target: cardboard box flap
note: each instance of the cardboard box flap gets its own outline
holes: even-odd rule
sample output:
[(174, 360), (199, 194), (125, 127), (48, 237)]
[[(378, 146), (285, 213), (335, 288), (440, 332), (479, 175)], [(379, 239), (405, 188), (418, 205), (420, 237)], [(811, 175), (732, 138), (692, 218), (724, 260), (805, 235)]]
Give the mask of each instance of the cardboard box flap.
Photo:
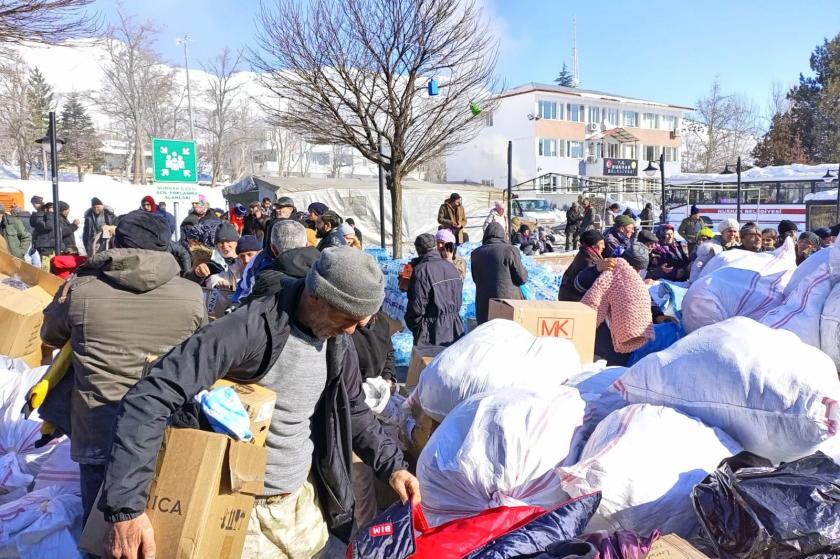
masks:
[(228, 454), (228, 464), (230, 487), (230, 491), (252, 495), (261, 495), (264, 487), (263, 481), (266, 463), (266, 448), (241, 442), (231, 441)]
[(29, 264), (22, 260), (18, 259), (7, 253), (0, 252), (0, 272), (7, 275), (18, 279), (31, 286), (39, 286), (50, 295), (54, 295), (62, 284), (64, 280), (54, 275), (44, 271)]

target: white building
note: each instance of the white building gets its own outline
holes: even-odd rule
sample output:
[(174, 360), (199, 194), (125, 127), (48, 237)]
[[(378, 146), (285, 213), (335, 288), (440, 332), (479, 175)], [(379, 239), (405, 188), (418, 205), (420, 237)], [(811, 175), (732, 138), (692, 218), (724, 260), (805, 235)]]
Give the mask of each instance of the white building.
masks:
[(530, 83), (501, 93), (499, 106), (485, 117), (485, 126), (475, 139), (453, 151), (446, 159), (447, 180), (451, 182), (469, 182), (500, 186), (507, 185), (507, 143), (512, 142), (512, 172), (514, 185), (548, 174), (554, 174), (548, 187), (566, 186), (562, 182), (574, 182), (574, 177), (644, 177), (643, 169), (653, 160), (658, 166), (660, 155), (664, 153), (666, 177), (681, 171), (682, 142), (681, 123), (683, 113), (693, 108), (625, 97), (596, 91), (534, 83)]

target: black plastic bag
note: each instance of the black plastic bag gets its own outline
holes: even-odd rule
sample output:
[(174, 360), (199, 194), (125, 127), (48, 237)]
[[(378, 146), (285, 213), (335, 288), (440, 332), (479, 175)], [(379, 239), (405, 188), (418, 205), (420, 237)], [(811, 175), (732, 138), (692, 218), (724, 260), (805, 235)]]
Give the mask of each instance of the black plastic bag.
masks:
[(810, 456), (775, 467), (764, 459), (748, 453), (742, 453), (723, 462), (719, 468), (693, 489), (692, 502), (706, 537), (721, 559), (757, 559), (761, 558), (788, 559), (830, 555), (840, 553), (840, 466), (820, 451)]

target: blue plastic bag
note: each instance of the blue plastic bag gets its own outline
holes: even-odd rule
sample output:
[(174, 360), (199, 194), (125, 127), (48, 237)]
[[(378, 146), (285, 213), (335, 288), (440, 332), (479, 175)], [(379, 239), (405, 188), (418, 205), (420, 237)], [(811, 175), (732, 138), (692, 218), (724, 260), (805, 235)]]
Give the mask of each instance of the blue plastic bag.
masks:
[(535, 300), (536, 298), (531, 287), (527, 284), (520, 285), (520, 290), (524, 300)]
[(214, 388), (209, 391), (203, 391), (196, 395), (195, 399), (200, 405), (211, 426), (215, 432), (227, 435), (237, 440), (248, 441), (252, 439), (249, 417), (239, 397), (231, 386)]
[(653, 324), (655, 336), (654, 339), (650, 340), (643, 346), (632, 353), (629, 358), (626, 366), (629, 367), (636, 363), (649, 354), (664, 350), (671, 346), (686, 335), (681, 325), (673, 322), (666, 322), (659, 324)]

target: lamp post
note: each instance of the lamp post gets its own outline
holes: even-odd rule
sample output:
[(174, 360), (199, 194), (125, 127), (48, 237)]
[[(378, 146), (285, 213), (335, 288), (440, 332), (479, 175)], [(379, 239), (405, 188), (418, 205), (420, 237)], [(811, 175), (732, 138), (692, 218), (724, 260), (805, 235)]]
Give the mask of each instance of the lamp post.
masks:
[[(840, 224), (840, 180), (838, 180), (836, 213), (835, 222)], [(830, 185), (835, 178), (832, 174), (830, 169), (826, 169), (826, 174), (821, 178), (825, 184)], [(840, 165), (838, 168), (838, 177), (840, 177)]]
[[(742, 195), (741, 170), (741, 157), (739, 156), (736, 163), (737, 184), (736, 191), (736, 219), (740, 224), (741, 216), (741, 201)], [(725, 175), (732, 174), (728, 163), (725, 163), (725, 169), (720, 173)]]
[(187, 32), (183, 37), (176, 38), (176, 45), (180, 46), (183, 45), (184, 49), (184, 54), (186, 78), (186, 82), (188, 101), (188, 112), (190, 131), (190, 139), (194, 140), (195, 138), (193, 124), (193, 114), (192, 110), (191, 97), (188, 60), (187, 44), (190, 40), (190, 36)]
[(53, 217), (54, 239), (55, 254), (58, 255), (61, 251), (61, 234), (59, 220), (59, 200), (58, 177), (58, 153), (66, 141), (57, 137), (56, 122), (56, 116), (54, 111), (50, 111), (48, 129), (46, 135), (34, 141), (49, 152), (51, 163), (51, 174), (53, 201)]
[(512, 140), (509, 140), (507, 147), (507, 207), (508, 231), (512, 233), (512, 189), (513, 185), (512, 170), (513, 148)]
[(643, 171), (648, 177), (652, 178), (658, 170), (660, 174), (661, 186), (661, 201), (662, 205), (661, 210), (661, 224), (667, 223), (668, 216), (667, 216), (666, 193), (665, 182), (664, 149), (660, 156), (658, 169), (649, 159), (649, 164)]
[(378, 152), (378, 177), (379, 197), (380, 219), (380, 238), (383, 251), (386, 247), (385, 242), (385, 228), (384, 213), (385, 209), (384, 196), (384, 186), (385, 178), (382, 163), (383, 154), (382, 147), (382, 138), (379, 134), (377, 146)]

